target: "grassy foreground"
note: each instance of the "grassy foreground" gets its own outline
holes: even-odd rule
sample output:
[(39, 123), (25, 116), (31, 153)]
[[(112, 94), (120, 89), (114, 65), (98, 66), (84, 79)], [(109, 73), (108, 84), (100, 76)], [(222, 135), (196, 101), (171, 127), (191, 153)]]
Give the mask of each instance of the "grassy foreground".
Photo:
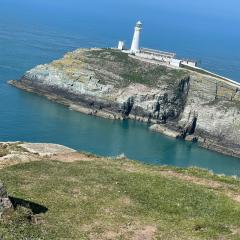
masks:
[[(0, 169), (0, 179), (7, 185), (10, 196), (25, 204), (19, 204), (14, 214), (5, 218), (0, 223), (0, 239), (140, 239), (165, 239), (222, 239), (240, 239), (240, 204), (238, 200), (240, 182), (232, 178), (215, 176), (205, 171), (193, 169), (188, 170), (149, 166), (123, 159), (108, 159), (89, 156), (81, 161), (67, 162), (46, 159), (26, 163), (22, 163)], [(33, 223), (28, 216), (32, 215), (30, 208), (40, 220)]]

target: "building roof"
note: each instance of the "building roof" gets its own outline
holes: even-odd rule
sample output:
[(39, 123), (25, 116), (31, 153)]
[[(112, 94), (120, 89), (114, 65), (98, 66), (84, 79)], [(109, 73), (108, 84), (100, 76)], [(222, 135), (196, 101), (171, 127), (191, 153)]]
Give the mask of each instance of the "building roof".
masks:
[(171, 58), (173, 58), (177, 55), (174, 53), (168, 52), (156, 50), (154, 49), (145, 48), (141, 48), (141, 52), (151, 54), (163, 56)]
[(142, 23), (143, 22), (139, 21), (135, 24), (138, 26), (142, 26)]

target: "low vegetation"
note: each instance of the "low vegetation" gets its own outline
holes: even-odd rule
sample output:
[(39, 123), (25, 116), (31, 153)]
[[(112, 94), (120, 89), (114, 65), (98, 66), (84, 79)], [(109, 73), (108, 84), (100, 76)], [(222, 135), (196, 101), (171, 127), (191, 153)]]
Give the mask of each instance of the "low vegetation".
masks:
[[(116, 69), (114, 72), (118, 73), (123, 79), (121, 87), (127, 86), (130, 83), (139, 83), (152, 86), (156, 86), (160, 82), (165, 81), (169, 84), (175, 84), (179, 80), (187, 77), (186, 71), (173, 69), (163, 66), (151, 64), (137, 60), (128, 56), (128, 54), (120, 52), (121, 51), (110, 49), (102, 49), (104, 50), (91, 51), (88, 56), (93, 56), (95, 62), (101, 61), (104, 67), (109, 71)], [(115, 65), (115, 68), (112, 68), (112, 64)]]
[(41, 161), (26, 162), (6, 167), (0, 170), (0, 178), (8, 187), (8, 191), (15, 204), (16, 211), (11, 215), (4, 217), (0, 224), (0, 238), (5, 239), (138, 239), (148, 240), (153, 239), (240, 239), (240, 188), (240, 181), (235, 178), (214, 175), (206, 171), (197, 169), (184, 169), (165, 167), (156, 167), (145, 165), (125, 159), (112, 159), (102, 158), (89, 154), (83, 154), (75, 153), (73, 162), (69, 156), (40, 159)]
[(0, 157), (3, 157), (7, 155), (8, 153), (9, 152), (5, 149), (0, 149)]
[(0, 158), (6, 156), (9, 152), (8, 147), (7, 149), (7, 145), (6, 147), (5, 145), (0, 143)]
[[(72, 79), (80, 69), (85, 68), (90, 68), (95, 73), (95, 77), (102, 83), (107, 84), (112, 84), (117, 87), (125, 87), (132, 83), (139, 83), (144, 84), (150, 86), (156, 86), (164, 84), (169, 87), (178, 84), (179, 81), (188, 77), (188, 72), (184, 70), (180, 70), (169, 68), (169, 67), (151, 64), (129, 57), (128, 54), (112, 49), (96, 49), (94, 50), (78, 50), (74, 52), (68, 54), (62, 59), (53, 62), (52, 65), (57, 68), (64, 69), (64, 72), (69, 75)], [(81, 79), (75, 79), (80, 81)]]

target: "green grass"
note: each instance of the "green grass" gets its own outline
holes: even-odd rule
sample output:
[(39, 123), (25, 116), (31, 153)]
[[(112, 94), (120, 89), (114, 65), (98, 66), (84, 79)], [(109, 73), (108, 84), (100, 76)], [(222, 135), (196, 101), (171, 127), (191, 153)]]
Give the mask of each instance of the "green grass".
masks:
[(205, 75), (213, 77), (224, 80), (226, 80), (226, 79), (225, 77), (221, 77), (221, 76), (210, 72), (204, 69), (201, 69), (200, 67), (200, 69), (186, 65), (182, 65), (183, 68), (199, 73)]
[[(175, 69), (160, 65), (152, 64), (132, 58), (127, 54), (114, 49), (107, 48), (103, 49), (89, 49), (85, 51), (76, 51), (68, 54), (62, 59), (53, 62), (52, 64), (55, 68), (59, 68), (60, 71), (64, 70), (71, 80), (74, 78), (74, 73), (88, 65), (94, 73), (94, 77), (98, 79), (101, 84), (110, 84), (120, 88), (126, 87), (133, 83), (138, 83), (153, 87), (160, 86), (168, 87), (170, 89), (177, 89), (180, 81), (189, 77), (188, 71), (180, 69)], [(75, 80), (80, 80), (77, 77)]]
[[(134, 236), (146, 226), (151, 226), (155, 229), (154, 234), (155, 239), (240, 239), (240, 235), (234, 234), (240, 227), (240, 204), (221, 194), (215, 192), (207, 187), (201, 186), (188, 182), (162, 176), (156, 173), (164, 168), (146, 166), (130, 162), (123, 160), (103, 160), (99, 159), (91, 161), (68, 163), (45, 161), (20, 164), (0, 170), (0, 179), (8, 186), (8, 190), (11, 196), (29, 201), (45, 206), (48, 210), (43, 216), (43, 223), (39, 225), (29, 223), (26, 211), (20, 208), (8, 219), (0, 223), (0, 232), (5, 239), (108, 239), (107, 236), (115, 236), (110, 239), (134, 239)], [(211, 179), (211, 174), (191, 169), (190, 174)], [(231, 179), (230, 183), (237, 185), (240, 181)], [(183, 169), (177, 170), (183, 174)]]
[(7, 155), (8, 154), (8, 150), (6, 149), (0, 149), (0, 157), (3, 157)]
[(130, 57), (125, 53), (112, 49), (102, 49), (98, 50), (91, 50), (86, 53), (87, 57), (84, 61), (101, 67), (109, 72), (112, 72), (122, 77), (123, 81), (120, 83), (116, 83), (123, 87), (128, 85), (131, 83), (139, 83), (151, 86), (157, 86), (158, 84), (163, 82), (168, 85), (174, 85), (178, 84), (178, 81), (187, 77), (188, 77), (188, 73), (184, 70), (178, 70), (169, 68), (164, 66), (160, 66), (146, 63)]

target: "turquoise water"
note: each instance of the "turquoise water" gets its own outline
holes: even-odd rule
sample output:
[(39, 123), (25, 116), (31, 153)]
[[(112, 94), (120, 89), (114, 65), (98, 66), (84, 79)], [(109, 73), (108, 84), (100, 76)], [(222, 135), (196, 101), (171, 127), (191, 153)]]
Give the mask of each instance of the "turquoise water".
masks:
[(139, 18), (144, 24), (142, 46), (176, 51), (179, 56), (200, 59), (202, 66), (240, 82), (240, 50), (239, 46), (240, 38), (239, 26), (240, 18), (238, 11), (240, 4), (234, 0), (224, 3), (214, 0), (210, 3), (205, 0), (198, 3), (189, 0), (161, 1), (125, 0), (116, 2), (111, 0), (93, 1), (63, 0), (35, 0), (0, 0), (0, 141), (8, 141), (17, 140), (39, 142), (51, 142), (63, 144), (77, 149), (91, 152), (102, 155), (113, 156), (123, 153), (130, 158), (154, 164), (165, 164), (184, 167), (191, 166), (197, 166), (207, 168), (217, 173), (240, 176), (240, 160), (202, 149), (193, 144), (174, 140), (149, 131), (147, 125), (130, 121), (121, 122), (102, 119), (84, 115), (70, 110), (62, 106), (35, 95), (21, 91), (7, 85), (6, 81), (12, 79), (18, 79), (25, 71), (38, 64), (47, 62), (60, 57), (66, 52), (79, 47), (103, 47), (114, 46), (119, 39), (124, 39), (130, 44), (134, 24)]

